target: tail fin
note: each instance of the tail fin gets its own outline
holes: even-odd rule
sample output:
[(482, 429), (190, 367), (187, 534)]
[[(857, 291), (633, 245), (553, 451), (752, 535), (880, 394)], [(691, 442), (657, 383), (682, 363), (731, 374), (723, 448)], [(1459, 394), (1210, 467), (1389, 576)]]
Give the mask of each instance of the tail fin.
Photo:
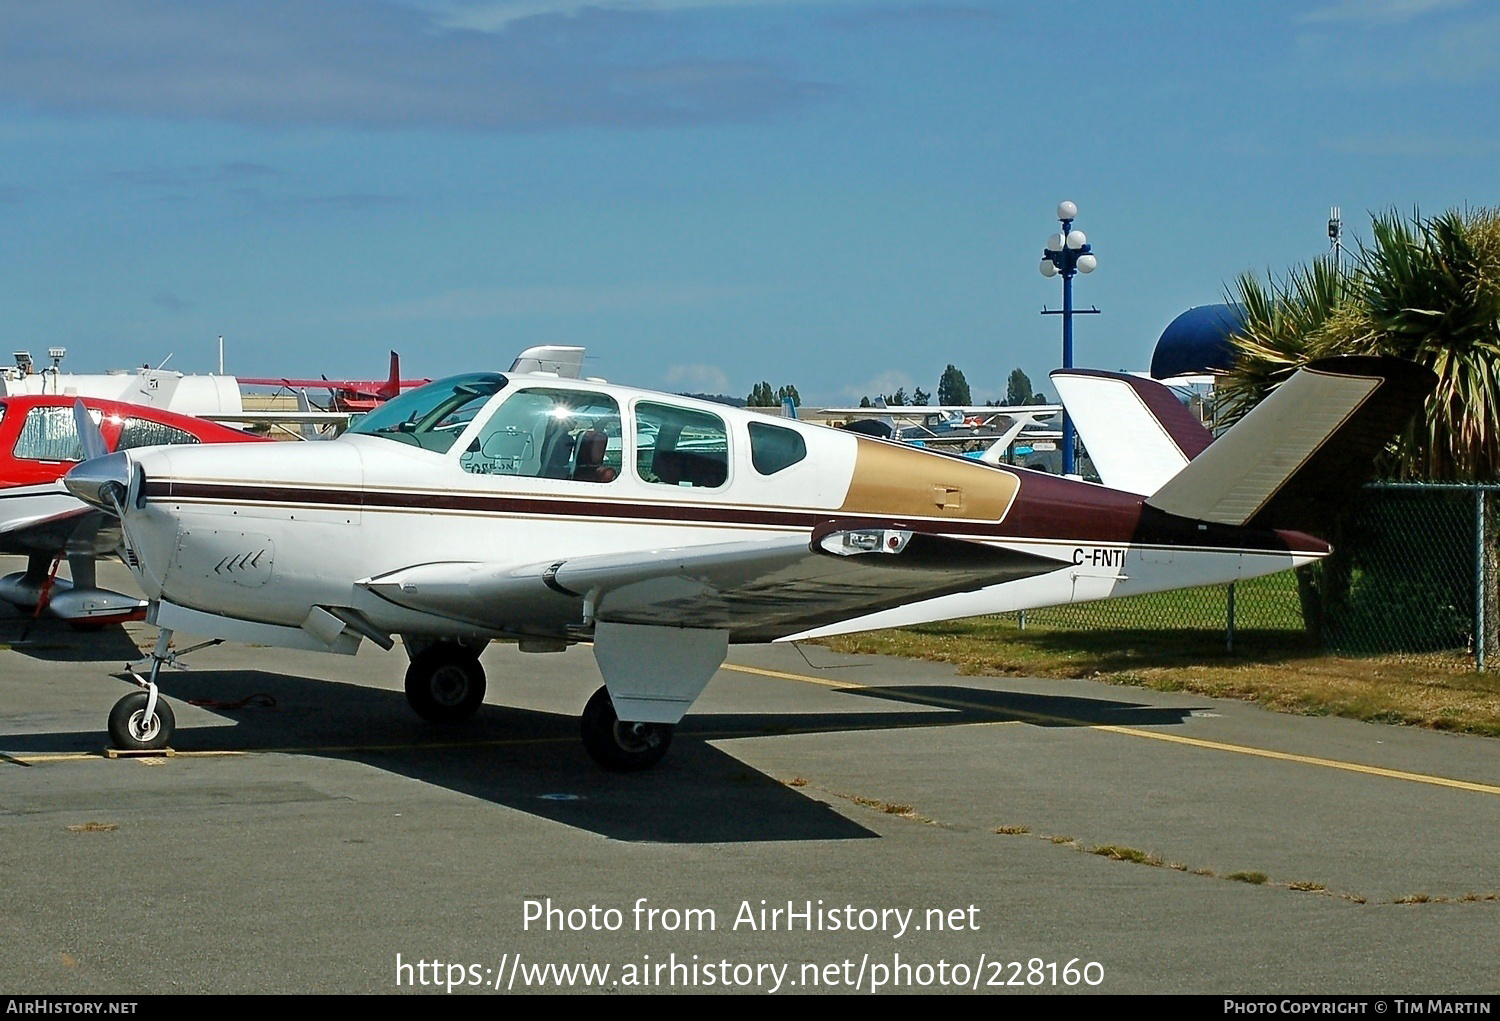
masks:
[(400, 395), (400, 369), (398, 353), (393, 350), (390, 353), (390, 361), (389, 376), (387, 382), (377, 390), (377, 395), (383, 399), (390, 399)]
[(1425, 367), (1403, 360), (1383, 357), (1349, 356), (1313, 361), (1292, 376), (1145, 502), (1159, 510), (1201, 521), (1322, 533), (1371, 475), (1375, 459), (1389, 441), (1418, 412), (1436, 384), (1436, 376)]
[(1166, 386), (1156, 381), (1126, 374), (1080, 369), (1059, 369), (1050, 374), (1068, 414), (1103, 483), (1109, 487), (1148, 496), (1158, 491), (1213, 442), (1213, 436)]

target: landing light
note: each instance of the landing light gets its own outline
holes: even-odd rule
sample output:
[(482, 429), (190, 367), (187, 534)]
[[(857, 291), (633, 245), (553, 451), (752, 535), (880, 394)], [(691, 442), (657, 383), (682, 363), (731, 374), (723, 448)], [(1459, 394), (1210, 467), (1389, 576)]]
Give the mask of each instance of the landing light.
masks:
[(910, 541), (912, 532), (896, 529), (859, 529), (827, 535), (820, 543), (826, 552), (841, 556), (848, 556), (879, 552), (899, 554)]

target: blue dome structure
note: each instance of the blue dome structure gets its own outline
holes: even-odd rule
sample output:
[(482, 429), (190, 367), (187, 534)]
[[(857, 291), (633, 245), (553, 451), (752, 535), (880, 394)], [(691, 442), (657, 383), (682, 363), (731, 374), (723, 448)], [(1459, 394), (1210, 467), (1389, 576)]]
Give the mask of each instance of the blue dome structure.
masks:
[(1182, 375), (1228, 371), (1235, 364), (1236, 354), (1229, 336), (1245, 322), (1243, 305), (1219, 303), (1191, 308), (1177, 316), (1164, 330), (1154, 350), (1150, 369), (1152, 378), (1163, 379)]

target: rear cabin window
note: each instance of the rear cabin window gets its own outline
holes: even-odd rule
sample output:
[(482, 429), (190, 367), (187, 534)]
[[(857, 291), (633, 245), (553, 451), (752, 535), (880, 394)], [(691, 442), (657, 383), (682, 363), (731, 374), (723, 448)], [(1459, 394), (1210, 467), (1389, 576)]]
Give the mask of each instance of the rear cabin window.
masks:
[(640, 402), (635, 409), (636, 433), (636, 465), (639, 478), (648, 483), (689, 488), (715, 488), (725, 485), (728, 473), (728, 437), (724, 421), (714, 414), (654, 403)]
[(198, 437), (184, 430), (168, 425), (144, 419), (131, 417), (125, 420), (116, 449), (123, 450), (155, 445), (170, 445), (197, 444), (201, 442)]
[(513, 394), (501, 404), (460, 457), (462, 469), (475, 474), (560, 479), (601, 484), (611, 482), (619, 476), (623, 452), (618, 404), (611, 398), (600, 393), (547, 388), (526, 388)]
[(82, 461), (83, 453), (71, 406), (35, 407), (27, 413), (12, 454), (16, 459), (54, 461)]
[(807, 452), (805, 440), (799, 432), (787, 428), (760, 423), (750, 423), (749, 428), (752, 464), (756, 471), (763, 475), (772, 475), (805, 459)]

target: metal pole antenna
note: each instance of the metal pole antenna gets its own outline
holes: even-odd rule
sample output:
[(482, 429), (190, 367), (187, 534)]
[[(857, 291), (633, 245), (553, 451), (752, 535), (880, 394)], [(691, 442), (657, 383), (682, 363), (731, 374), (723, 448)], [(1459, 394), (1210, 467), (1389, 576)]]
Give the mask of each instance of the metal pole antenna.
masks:
[(1334, 259), (1336, 272), (1342, 276), (1342, 258), (1343, 254), (1341, 212), (1340, 207), (1335, 206), (1330, 209), (1328, 225), (1328, 233), (1330, 241), (1330, 248)]

